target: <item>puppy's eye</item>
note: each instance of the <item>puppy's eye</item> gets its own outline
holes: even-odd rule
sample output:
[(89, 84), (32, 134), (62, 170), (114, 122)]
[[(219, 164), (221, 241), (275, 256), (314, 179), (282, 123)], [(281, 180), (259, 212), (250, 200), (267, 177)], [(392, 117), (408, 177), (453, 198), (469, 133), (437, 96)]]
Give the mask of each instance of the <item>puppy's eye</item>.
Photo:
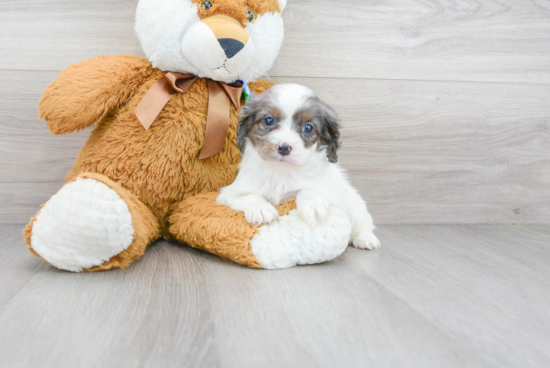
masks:
[(207, 10), (211, 9), (213, 5), (211, 1), (203, 1), (201, 5)]
[(306, 134), (310, 134), (312, 133), (314, 129), (313, 125), (308, 123), (303, 126), (302, 131)]
[(255, 15), (251, 10), (247, 10), (246, 13), (246, 14), (248, 18), (249, 23), (253, 23), (255, 20)]
[(275, 122), (274, 118), (270, 117), (268, 117), (264, 119), (264, 124), (267, 126), (272, 126), (276, 123)]

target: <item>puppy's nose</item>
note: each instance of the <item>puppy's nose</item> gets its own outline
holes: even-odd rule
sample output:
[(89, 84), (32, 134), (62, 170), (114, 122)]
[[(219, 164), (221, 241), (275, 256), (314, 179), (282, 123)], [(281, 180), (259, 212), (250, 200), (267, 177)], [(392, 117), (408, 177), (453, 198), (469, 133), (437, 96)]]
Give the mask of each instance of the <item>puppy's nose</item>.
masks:
[(245, 46), (243, 43), (237, 40), (230, 38), (225, 38), (221, 39), (218, 39), (219, 44), (220, 44), (224, 51), (228, 59), (230, 59), (243, 49)]
[(277, 149), (280, 155), (285, 156), (289, 155), (291, 153), (292, 149), (293, 148), (289, 145), (285, 143), (277, 145)]

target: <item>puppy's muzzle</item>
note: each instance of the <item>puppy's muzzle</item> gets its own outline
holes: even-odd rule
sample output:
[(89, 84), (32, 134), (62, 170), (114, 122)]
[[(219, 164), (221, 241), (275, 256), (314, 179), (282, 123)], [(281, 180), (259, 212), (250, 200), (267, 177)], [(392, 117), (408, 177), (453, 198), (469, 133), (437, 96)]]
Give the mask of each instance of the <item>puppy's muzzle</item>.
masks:
[(285, 156), (289, 156), (292, 151), (292, 147), (289, 145), (285, 143), (277, 145), (277, 150), (280, 155)]
[(249, 41), (249, 36), (238, 21), (226, 15), (215, 15), (204, 19), (201, 21), (210, 28), (214, 34), (228, 59), (231, 59), (243, 49)]

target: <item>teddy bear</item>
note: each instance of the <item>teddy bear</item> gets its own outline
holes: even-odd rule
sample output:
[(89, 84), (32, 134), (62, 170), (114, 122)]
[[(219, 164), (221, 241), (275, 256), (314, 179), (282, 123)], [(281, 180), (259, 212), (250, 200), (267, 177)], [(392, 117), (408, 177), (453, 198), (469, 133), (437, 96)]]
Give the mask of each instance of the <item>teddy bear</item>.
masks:
[(62, 135), (93, 127), (91, 135), (78, 155), (64, 186), (44, 205), (23, 231), (29, 250), (44, 261), (60, 269), (75, 272), (88, 272), (124, 268), (143, 255), (147, 247), (160, 238), (172, 239), (248, 267), (271, 269), (326, 262), (342, 254), (348, 245), (352, 226), (342, 210), (333, 207), (325, 221), (311, 227), (302, 220), (292, 200), (278, 206), (280, 217), (273, 223), (259, 227), (250, 226), (242, 213), (216, 203), (218, 191), (234, 181), (242, 154), (236, 142), (239, 109), (246, 100), (270, 88), (274, 83), (257, 79), (266, 74), (276, 59), (283, 41), (284, 30), (282, 14), (287, 0), (140, 0), (137, 7), (135, 30), (147, 58), (125, 55), (96, 57), (70, 66), (48, 86), (39, 103), (40, 118), (46, 120), (50, 133)]

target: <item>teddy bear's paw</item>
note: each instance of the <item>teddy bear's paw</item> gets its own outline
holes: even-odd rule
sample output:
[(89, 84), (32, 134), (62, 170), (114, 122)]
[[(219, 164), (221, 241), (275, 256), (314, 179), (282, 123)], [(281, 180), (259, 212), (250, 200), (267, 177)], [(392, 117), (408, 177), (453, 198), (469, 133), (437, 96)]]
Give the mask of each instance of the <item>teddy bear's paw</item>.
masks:
[(299, 265), (306, 265), (327, 262), (341, 255), (348, 246), (352, 229), (348, 216), (339, 208), (331, 206), (328, 211), (327, 217), (323, 223), (318, 223), (313, 227), (306, 223), (297, 210), (292, 210), (288, 215), (280, 217), (271, 224), (261, 227), (250, 242), (252, 252), (257, 259), (259, 265), (266, 269), (278, 269), (291, 267)]
[(354, 238), (352, 243), (354, 247), (361, 249), (372, 250), (376, 250), (381, 248), (381, 244), (379, 240), (372, 231), (364, 231)]
[(244, 211), (247, 222), (254, 226), (259, 226), (263, 224), (268, 224), (272, 222), (277, 219), (278, 215), (278, 210), (272, 205), (266, 202), (260, 202), (253, 205), (249, 208)]
[(127, 205), (115, 191), (108, 186), (95, 180), (81, 178), (66, 185), (46, 203), (33, 225), (31, 239), (31, 247), (39, 255), (48, 262), (58, 268), (69, 271), (79, 272), (102, 264), (126, 249), (133, 243), (134, 231), (132, 224), (132, 218)]

